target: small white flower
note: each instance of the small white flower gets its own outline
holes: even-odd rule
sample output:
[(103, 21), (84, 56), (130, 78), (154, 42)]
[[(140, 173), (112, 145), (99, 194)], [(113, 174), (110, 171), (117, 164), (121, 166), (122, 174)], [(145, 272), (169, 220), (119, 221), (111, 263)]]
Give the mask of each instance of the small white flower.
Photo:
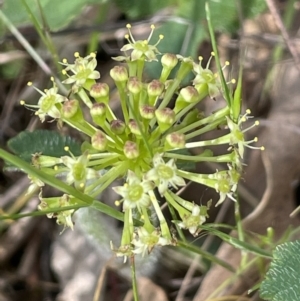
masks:
[(65, 194), (60, 197), (56, 197), (44, 198), (42, 196), (42, 192), (40, 192), (39, 197), (39, 198), (41, 202), (38, 207), (38, 209), (42, 211), (51, 209), (54, 212), (46, 214), (48, 218), (56, 218), (56, 220), (57, 224), (65, 226), (64, 227), (63, 232), (67, 226), (68, 227), (69, 227), (73, 230), (74, 225), (72, 220), (72, 216), (76, 209), (72, 209), (63, 211), (55, 212), (55, 210), (74, 205), (78, 202), (75, 198), (69, 196), (69, 195)]
[(217, 181), (215, 185), (215, 190), (219, 193), (220, 197), (216, 205), (217, 206), (224, 202), (225, 198), (227, 197), (236, 202), (236, 200), (234, 197), (234, 195), (236, 191), (239, 177), (237, 176), (239, 175), (237, 171), (233, 169), (228, 171), (223, 171), (217, 172), (214, 176), (216, 177)]
[(150, 233), (144, 228), (140, 226), (135, 234), (135, 238), (132, 240), (132, 244), (136, 247), (135, 248), (132, 253), (138, 254), (142, 254), (144, 257), (146, 253), (150, 253), (155, 246), (162, 246), (170, 244), (167, 239), (161, 236), (161, 232), (157, 229)]
[(232, 120), (227, 116), (227, 121), (228, 127), (230, 130), (231, 137), (230, 140), (230, 145), (237, 145), (238, 152), (241, 158), (243, 158), (244, 152), (244, 147), (246, 147), (254, 149), (259, 149), (263, 150), (263, 148), (261, 147), (255, 147), (250, 145), (251, 143), (256, 142), (258, 141), (257, 137), (256, 136), (253, 140), (247, 141), (245, 141), (245, 137), (244, 133), (249, 130), (258, 125), (259, 125), (259, 121), (255, 121), (251, 126), (243, 130), (241, 128), (242, 123), (248, 121), (246, 120), (250, 117), (248, 116), (251, 112), (248, 109), (245, 114), (241, 116), (240, 117), (237, 123)]
[(160, 41), (164, 37), (160, 34), (158, 42), (154, 45), (150, 45), (149, 43), (153, 33), (155, 26), (151, 24), (151, 32), (147, 40), (140, 40), (136, 41), (133, 36), (131, 32), (131, 27), (129, 24), (127, 25), (128, 33), (125, 37), (127, 39), (128, 43), (121, 48), (121, 51), (127, 52), (126, 51), (132, 50), (131, 56), (131, 60), (133, 61), (141, 59), (145, 59), (147, 61), (157, 61), (156, 54), (160, 54), (156, 47)]
[(101, 74), (97, 71), (95, 69), (97, 65), (97, 62), (95, 53), (92, 53), (84, 58), (80, 57), (78, 53), (75, 53), (76, 59), (74, 64), (69, 64), (65, 61), (61, 64), (66, 66), (66, 67), (63, 72), (66, 76), (67, 75), (67, 71), (71, 71), (73, 74), (63, 81), (63, 83), (68, 84), (75, 84), (75, 86), (79, 87), (85, 84), (87, 80), (92, 79), (99, 79)]
[(28, 177), (30, 180), (30, 185), (27, 190), (26, 195), (33, 193), (35, 190), (35, 189), (43, 187), (45, 185), (39, 178), (32, 176), (28, 175)]
[(132, 246), (130, 244), (122, 245), (117, 249), (118, 248), (115, 248), (112, 242), (112, 240), (110, 243), (111, 249), (116, 255), (118, 257), (124, 257), (123, 263), (126, 263), (128, 257), (131, 257), (133, 254)]
[(113, 187), (113, 190), (118, 194), (122, 196), (124, 201), (123, 208), (124, 210), (129, 209), (138, 208), (139, 212), (141, 209), (141, 207), (148, 207), (151, 203), (150, 198), (148, 194), (148, 191), (153, 189), (153, 184), (149, 181), (141, 181), (133, 172), (129, 170), (128, 172), (127, 181), (124, 186)]
[(199, 206), (195, 204), (194, 205), (191, 214), (183, 217), (181, 222), (177, 223), (178, 226), (183, 229), (188, 229), (191, 234), (195, 236), (198, 234), (198, 230), (199, 226), (203, 224), (208, 216), (207, 211), (209, 209), (210, 203), (208, 203), (208, 206)]
[[(60, 118), (61, 114), (60, 111), (61, 107), (61, 103), (65, 101), (66, 99), (65, 97), (57, 93), (58, 89), (54, 82), (54, 78), (50, 78), (53, 83), (53, 87), (49, 89), (45, 89), (44, 91), (39, 90), (38, 88), (34, 87), (33, 88), (42, 95), (39, 100), (37, 105), (34, 105), (26, 104), (22, 99), (20, 103), (25, 106), (30, 108), (37, 109), (37, 110), (34, 115), (38, 115), (42, 123), (43, 121), (44, 123), (46, 115), (47, 116), (49, 116), (56, 119), (56, 118)], [(32, 86), (32, 82), (28, 82), (27, 86)]]
[(164, 161), (161, 154), (156, 154), (153, 159), (153, 163), (154, 167), (149, 171), (147, 173), (145, 176), (146, 180), (154, 181), (158, 186), (159, 193), (162, 195), (167, 191), (169, 185), (170, 185), (177, 190), (177, 186), (182, 186), (186, 185), (184, 179), (176, 174), (177, 168), (173, 159), (169, 160), (166, 164)]
[(88, 160), (89, 162), (88, 154), (86, 151), (85, 153), (77, 158), (73, 158), (68, 156), (65, 156), (61, 158), (64, 165), (65, 165), (69, 168), (69, 172), (67, 173), (66, 182), (66, 183), (70, 185), (74, 183), (76, 189), (82, 190), (85, 186), (87, 180), (92, 179), (97, 177), (98, 175), (97, 171), (91, 168), (87, 168)]

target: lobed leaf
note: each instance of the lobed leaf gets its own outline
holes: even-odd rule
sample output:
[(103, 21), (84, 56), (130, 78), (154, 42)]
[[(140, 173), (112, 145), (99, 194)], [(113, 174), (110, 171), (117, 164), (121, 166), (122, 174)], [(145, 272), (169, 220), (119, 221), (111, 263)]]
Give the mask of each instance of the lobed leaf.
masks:
[(10, 150), (23, 159), (29, 163), (33, 154), (37, 153), (41, 153), (46, 156), (59, 157), (66, 155), (64, 148), (66, 146), (68, 146), (71, 152), (76, 156), (81, 155), (80, 145), (77, 141), (69, 136), (63, 136), (56, 132), (47, 130), (37, 130), (33, 132), (24, 131), (20, 133), (16, 136), (8, 141), (8, 146)]
[(288, 242), (277, 246), (273, 254), (273, 259), (270, 265), (269, 270), (266, 275), (266, 279), (262, 283), (260, 289), (260, 296), (266, 300), (275, 301), (295, 301), (300, 299), (300, 240), (296, 240), (298, 241)]

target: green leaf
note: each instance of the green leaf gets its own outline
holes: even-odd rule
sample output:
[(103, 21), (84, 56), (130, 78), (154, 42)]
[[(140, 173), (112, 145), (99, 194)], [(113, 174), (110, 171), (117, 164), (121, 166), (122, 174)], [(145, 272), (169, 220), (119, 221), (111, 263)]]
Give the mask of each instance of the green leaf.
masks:
[(277, 246), (273, 254), (273, 259), (270, 266), (269, 270), (266, 275), (266, 279), (262, 283), (260, 289), (260, 296), (266, 300), (275, 301), (293, 301), (300, 300), (300, 240), (297, 241), (285, 243)]
[[(86, 5), (95, 3), (100, 4), (106, 0), (74, 0), (70, 1), (52, 0), (39, 0), (44, 15), (46, 19), (47, 24), (51, 31), (55, 31), (67, 26), (75, 17), (79, 15), (82, 10)], [(15, 26), (25, 25), (32, 24), (25, 8), (22, 4), (22, 0), (9, 0), (4, 2), (2, 9), (2, 11), (6, 16)], [(42, 24), (41, 13), (39, 9), (39, 6), (36, 0), (26, 0), (27, 3), (36, 17)]]
[(52, 131), (44, 130), (37, 130), (33, 132), (25, 131), (20, 133), (15, 137), (8, 141), (8, 145), (9, 149), (24, 160), (30, 162), (33, 154), (37, 153), (41, 153), (46, 156), (59, 157), (66, 155), (64, 148), (66, 146), (68, 146), (71, 152), (76, 156), (81, 155), (80, 145), (77, 141), (72, 138), (68, 136), (65, 137), (56, 132)]
[(113, 1), (120, 10), (130, 19), (136, 19), (152, 15), (163, 8), (170, 5), (170, 4), (174, 3), (174, 0), (149, 0), (145, 1), (135, 0), (113, 0)]
[[(178, 15), (185, 18), (203, 23), (206, 18), (205, 7), (205, 3), (208, 3), (211, 11), (211, 18), (213, 27), (218, 31), (231, 33), (235, 32), (240, 28), (239, 24), (238, 9), (237, 5), (238, 1), (234, 0), (219, 1), (213, 0), (186, 0), (181, 2), (178, 11)], [(240, 0), (239, 3), (240, 3), (244, 19), (245, 18), (252, 18), (266, 9), (266, 5), (265, 0)]]

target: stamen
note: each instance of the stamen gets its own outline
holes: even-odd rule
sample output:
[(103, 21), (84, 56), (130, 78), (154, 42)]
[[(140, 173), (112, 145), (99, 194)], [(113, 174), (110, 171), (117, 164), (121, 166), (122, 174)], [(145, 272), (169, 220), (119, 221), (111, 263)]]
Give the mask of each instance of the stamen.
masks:
[(215, 55), (215, 53), (213, 52), (211, 52), (211, 55), (207, 63), (206, 68), (207, 70), (209, 67), (210, 63), (212, 59)]
[(229, 67), (230, 63), (229, 61), (225, 61), (225, 63), (223, 67), (222, 68), (223, 71), (228, 65)]
[[(133, 37), (131, 30), (131, 25), (129, 24), (127, 24), (126, 27), (128, 29), (129, 37), (127, 34), (128, 38), (127, 39), (125, 35), (125, 38), (129, 41), (130, 45), (131, 43), (135, 43), (136, 42), (134, 38)], [(130, 36), (131, 41), (130, 43), (129, 38)]]
[(74, 55), (75, 58), (79, 58), (80, 56), (79, 52), (75, 52)]
[(149, 42), (153, 34), (155, 27), (156, 26), (152, 24), (150, 27), (151, 29), (151, 31), (147, 40)]
[(120, 206), (121, 202), (118, 200), (117, 200), (114, 202), (115, 206), (118, 206), (116, 207)]
[(254, 124), (253, 124), (249, 127), (243, 130), (242, 132), (244, 133), (253, 128), (259, 125), (259, 121), (255, 121)]
[(154, 47), (157, 46), (164, 37), (164, 35), (160, 34), (159, 37), (159, 39), (156, 44), (153, 45)]
[(75, 160), (76, 159), (72, 152), (70, 150), (69, 146), (65, 146), (64, 149), (65, 151), (69, 153), (71, 157)]

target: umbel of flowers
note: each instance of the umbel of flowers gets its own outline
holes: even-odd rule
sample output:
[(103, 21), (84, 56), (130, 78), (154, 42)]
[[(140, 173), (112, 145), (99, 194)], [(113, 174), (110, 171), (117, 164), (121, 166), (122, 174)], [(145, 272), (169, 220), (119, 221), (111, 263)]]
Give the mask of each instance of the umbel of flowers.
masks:
[[(100, 73), (96, 70), (97, 62), (95, 52), (83, 57), (75, 52), (75, 63), (69, 63), (65, 58), (62, 62), (66, 79), (63, 83), (70, 86), (70, 92), (67, 97), (60, 94), (52, 78), (52, 88), (42, 91), (35, 88), (41, 95), (37, 105), (25, 105), (34, 109), (42, 122), (47, 118), (57, 119), (60, 124), (65, 123), (86, 135), (86, 140), (82, 146), (82, 154), (76, 158), (67, 147), (65, 156), (58, 158), (35, 154), (33, 164), (38, 168), (64, 178), (65, 182), (95, 199), (117, 179), (124, 179), (124, 185), (112, 188), (120, 198), (115, 205), (121, 205), (124, 213), (124, 225), (122, 239), (119, 247), (111, 246), (117, 255), (126, 257), (139, 253), (146, 254), (158, 245), (176, 245), (176, 237), (170, 230), (160, 206), (163, 200), (174, 212), (173, 221), (176, 227), (187, 230), (195, 236), (200, 232), (200, 226), (206, 221), (211, 200), (205, 205), (199, 205), (197, 200), (185, 200), (176, 193), (190, 181), (202, 184), (215, 190), (219, 195), (219, 199), (214, 201), (219, 206), (227, 197), (234, 201), (238, 182), (240, 177), (244, 147), (258, 140), (245, 141), (242, 125), (250, 115), (248, 110), (243, 116), (232, 117), (232, 108), (227, 105), (207, 116), (198, 113), (197, 104), (205, 98), (224, 93), (219, 81), (220, 74), (213, 73), (209, 68), (209, 62), (206, 67), (202, 67), (202, 56), (197, 63), (191, 58), (169, 53), (161, 54), (156, 48), (163, 36), (153, 46), (150, 41), (154, 29), (151, 25), (151, 33), (147, 40), (135, 40), (128, 25), (127, 44), (120, 50), (125, 54), (116, 58), (117, 64), (109, 73), (118, 91), (123, 117), (117, 118), (110, 106), (110, 87), (100, 80)], [(79, 200), (70, 195), (65, 194), (60, 197), (44, 198), (41, 190), (39, 210), (54, 209), (80, 204)], [(217, 170), (211, 174), (201, 174), (184, 170), (187, 162), (223, 162), (224, 170)], [(144, 81), (143, 75), (145, 62), (151, 63), (158, 60), (162, 66), (160, 77), (149, 82)], [(65, 227), (73, 227), (72, 216), (75, 210), (61, 210), (48, 216), (57, 218), (57, 222)], [(220, 128), (228, 129), (225, 135), (223, 130), (219, 137), (209, 140), (202, 140), (200, 135)], [(217, 145), (225, 145), (226, 150), (223, 155), (214, 156), (211, 148)], [(42, 188), (44, 184), (38, 179), (31, 178), (31, 188), (38, 186)], [(188, 86), (183, 86), (182, 81), (190, 74), (194, 74), (194, 78)], [(198, 155), (192, 155), (189, 149), (203, 147), (203, 152)], [(88, 119), (83, 111), (85, 105), (91, 114)], [(175, 76), (171, 79), (170, 74), (176, 66)], [(152, 216), (154, 211), (156, 216), (154, 223)], [(134, 220), (139, 220), (138, 226)]]

